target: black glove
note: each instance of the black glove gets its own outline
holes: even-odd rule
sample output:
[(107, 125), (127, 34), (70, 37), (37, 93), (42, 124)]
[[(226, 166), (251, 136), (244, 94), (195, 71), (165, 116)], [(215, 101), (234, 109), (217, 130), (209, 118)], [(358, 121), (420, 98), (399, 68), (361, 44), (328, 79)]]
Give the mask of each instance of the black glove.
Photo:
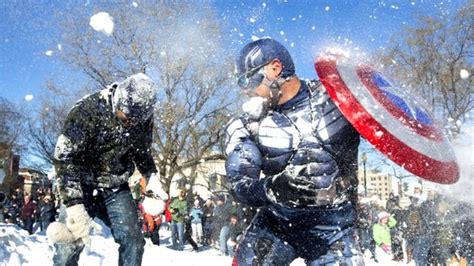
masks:
[(332, 168), (325, 165), (321, 165), (313, 163), (302, 166), (294, 166), (288, 167), (281, 173), (274, 176), (268, 177), (265, 184), (267, 197), (271, 202), (290, 207), (300, 207), (315, 204), (317, 204), (317, 200), (318, 193), (323, 189), (328, 189), (332, 184), (333, 179), (337, 176), (338, 170), (336, 165)]

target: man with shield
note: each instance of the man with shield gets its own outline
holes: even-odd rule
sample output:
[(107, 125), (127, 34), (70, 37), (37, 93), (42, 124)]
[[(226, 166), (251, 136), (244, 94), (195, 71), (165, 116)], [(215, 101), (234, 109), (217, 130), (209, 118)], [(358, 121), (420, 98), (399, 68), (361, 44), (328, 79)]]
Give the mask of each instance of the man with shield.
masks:
[(239, 265), (288, 265), (297, 257), (303, 258), (308, 265), (334, 264), (361, 265), (363, 261), (355, 237), (354, 225), (356, 220), (357, 181), (357, 152), (360, 138), (357, 132), (340, 112), (319, 82), (315, 81), (310, 82), (301, 80), (296, 76), (293, 61), (287, 49), (277, 41), (267, 38), (252, 42), (243, 47), (237, 59), (238, 84), (251, 99), (243, 105), (244, 115), (230, 122), (227, 129), (226, 150), (227, 155), (226, 168), (235, 198), (242, 203), (261, 208), (245, 233), (233, 260)]

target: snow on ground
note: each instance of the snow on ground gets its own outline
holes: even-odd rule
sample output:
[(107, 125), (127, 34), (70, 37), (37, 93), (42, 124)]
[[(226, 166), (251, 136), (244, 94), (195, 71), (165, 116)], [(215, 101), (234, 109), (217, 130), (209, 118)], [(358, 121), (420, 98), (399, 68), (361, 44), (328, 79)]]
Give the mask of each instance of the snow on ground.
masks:
[[(33, 265), (52, 265), (54, 247), (42, 232), (29, 236), (27, 232), (15, 225), (12, 225), (0, 223), (0, 266)], [(147, 265), (200, 266), (202, 265), (213, 266), (231, 265), (232, 258), (227, 256), (220, 256), (218, 250), (211, 248), (206, 248), (200, 247), (200, 251), (194, 253), (190, 245), (186, 245), (184, 251), (176, 251), (169, 248), (171, 244), (170, 233), (165, 227), (160, 231), (161, 241), (161, 246), (153, 245), (149, 239), (146, 240), (145, 252), (142, 265)], [(91, 235), (91, 249), (85, 249), (81, 255), (79, 263), (80, 266), (103, 265), (111, 266), (117, 264), (118, 250), (118, 246), (113, 239), (109, 229), (105, 227), (101, 235)], [(303, 260), (299, 258), (294, 261), (290, 266), (300, 266), (305, 265)], [(371, 260), (366, 257), (366, 265), (380, 265)], [(387, 264), (383, 262), (383, 265), (405, 265), (400, 263)]]

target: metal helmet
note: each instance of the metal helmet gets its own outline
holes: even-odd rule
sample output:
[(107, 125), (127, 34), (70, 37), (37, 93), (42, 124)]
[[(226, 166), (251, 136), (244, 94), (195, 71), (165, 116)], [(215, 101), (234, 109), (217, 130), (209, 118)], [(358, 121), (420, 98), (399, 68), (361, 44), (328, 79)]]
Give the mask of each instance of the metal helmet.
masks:
[[(279, 59), (283, 67), (280, 77), (285, 79), (294, 75), (295, 73), (294, 63), (287, 49), (281, 44), (275, 40), (268, 38), (264, 38), (250, 43), (242, 48), (236, 60), (236, 70), (238, 77), (250, 78), (254, 74), (261, 68), (275, 59)], [(246, 85), (239, 82), (239, 86)], [(248, 84), (249, 80), (246, 81)]]

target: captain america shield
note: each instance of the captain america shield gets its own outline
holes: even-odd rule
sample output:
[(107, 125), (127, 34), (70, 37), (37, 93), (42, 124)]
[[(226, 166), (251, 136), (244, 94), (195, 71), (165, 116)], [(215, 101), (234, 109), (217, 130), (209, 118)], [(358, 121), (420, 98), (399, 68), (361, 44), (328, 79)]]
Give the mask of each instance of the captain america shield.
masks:
[(357, 64), (350, 62), (346, 57), (323, 54), (316, 59), (315, 64), (316, 72), (329, 95), (346, 118), (363, 137), (377, 149), (394, 162), (415, 175), (427, 180), (442, 184), (448, 184), (455, 183), (459, 178), (459, 168), (453, 150), (443, 133), (435, 124), (430, 113), (424, 106), (421, 101), (412, 95), (405, 89), (398, 87), (380, 72), (365, 64)]

